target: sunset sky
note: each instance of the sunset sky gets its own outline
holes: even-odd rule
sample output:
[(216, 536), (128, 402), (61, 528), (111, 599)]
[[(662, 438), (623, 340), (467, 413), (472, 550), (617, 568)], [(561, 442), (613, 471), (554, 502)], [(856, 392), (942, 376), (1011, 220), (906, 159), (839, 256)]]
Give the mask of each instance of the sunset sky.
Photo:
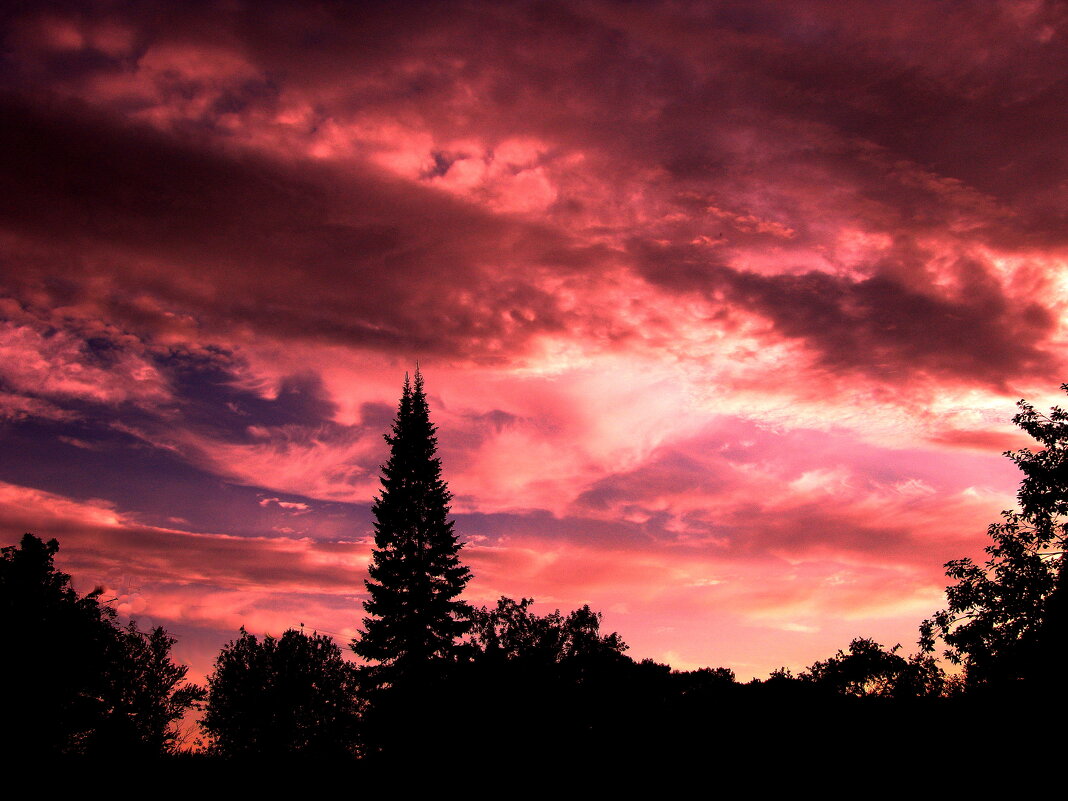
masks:
[(347, 643), (359, 630), (378, 473), (405, 372), (421, 365), (471, 581), (470, 602), (534, 596), (540, 613), (590, 604), (631, 647), (628, 654), (681, 667), (730, 666), (743, 681), (783, 665), (801, 668), (864, 636), (913, 650), (918, 622), (943, 605), (946, 560), (982, 554), (988, 525), (1014, 503), (1019, 474), (1001, 452), (1032, 443), (1010, 423), (1020, 397), (1043, 409), (1064, 400), (1068, 276), (1068, 5), (1044, 1), (400, 3), (118, 2), (18, 3), (0, 14), (0, 543), (15, 544), (24, 531), (60, 540), (59, 564), (83, 592), (101, 583), (121, 613), (178, 635), (177, 655), (200, 677), (239, 626), (274, 635), (300, 623)]

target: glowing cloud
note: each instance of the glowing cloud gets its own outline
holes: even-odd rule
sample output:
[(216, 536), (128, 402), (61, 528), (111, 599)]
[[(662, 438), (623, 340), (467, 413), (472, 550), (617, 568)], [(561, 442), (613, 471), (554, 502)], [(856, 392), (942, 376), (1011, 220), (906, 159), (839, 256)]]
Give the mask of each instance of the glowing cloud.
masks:
[(61, 539), (61, 557), (81, 583), (108, 582), (124, 615), (153, 616), (196, 644), (197, 669), (238, 625), (270, 631), (301, 622), (346, 639), (356, 631), (379, 467), (403, 372), (421, 362), (478, 604), (503, 593), (560, 606), (594, 603), (640, 656), (734, 667), (743, 676), (825, 657), (857, 635), (910, 642), (917, 621), (938, 603), (942, 561), (981, 550), (985, 526), (1012, 503), (1018, 474), (998, 453), (1028, 443), (1010, 424), (1017, 398), (1052, 406), (1065, 375), (1068, 242), (1063, 92), (1068, 20), (1058, 3), (752, 3), (384, 4), (352, 12), (341, 4), (241, 3), (21, 6), (3, 22), (4, 67), (0, 74), (0, 516), (11, 543), (25, 530)]

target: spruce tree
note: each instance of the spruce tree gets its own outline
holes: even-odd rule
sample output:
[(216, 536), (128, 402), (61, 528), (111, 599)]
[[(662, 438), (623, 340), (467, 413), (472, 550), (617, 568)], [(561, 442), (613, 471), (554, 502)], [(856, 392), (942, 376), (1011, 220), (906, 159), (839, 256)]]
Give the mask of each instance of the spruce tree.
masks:
[(382, 468), (381, 493), (373, 505), (375, 544), (366, 585), (370, 597), (365, 603), (364, 633), (352, 641), (352, 650), (365, 659), (379, 663), (373, 674), (378, 685), (394, 685), (403, 680), (429, 676), (436, 668), (456, 657), (457, 639), (471, 627), (468, 606), (458, 598), (472, 574), (459, 558), (461, 546), (448, 518), (451, 495), (442, 477), (440, 460), (436, 455), (436, 428), (431, 422), (421, 374), (417, 368), (412, 386), (407, 373), (396, 419), (385, 438), (390, 447), (390, 457)]

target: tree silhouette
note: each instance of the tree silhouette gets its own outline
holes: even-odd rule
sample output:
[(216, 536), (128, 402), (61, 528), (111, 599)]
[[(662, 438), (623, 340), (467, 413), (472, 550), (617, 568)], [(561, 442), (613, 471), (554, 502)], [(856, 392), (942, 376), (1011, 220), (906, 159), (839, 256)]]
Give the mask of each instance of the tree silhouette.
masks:
[(352, 649), (361, 657), (379, 664), (371, 673), (374, 685), (393, 685), (407, 678), (427, 677), (438, 667), (456, 659), (458, 638), (470, 628), (467, 605), (458, 599), (471, 575), (459, 558), (460, 544), (448, 516), (451, 496), (442, 478), (440, 460), (436, 455), (436, 428), (431, 422), (421, 374), (417, 369), (412, 386), (407, 375), (391, 434), (385, 435), (391, 454), (381, 473), (382, 492), (373, 505), (375, 544), (366, 585), (370, 597), (365, 603), (364, 633), (352, 641)]
[(502, 596), (493, 610), (486, 607), (472, 611), (472, 644), (476, 650), (478, 659), (489, 662), (514, 661), (537, 665), (587, 665), (594, 662), (616, 662), (628, 647), (617, 632), (600, 634), (601, 613), (593, 612), (587, 604), (564, 617), (558, 609), (541, 617), (529, 611), (534, 599), (524, 598), (519, 601)]
[[(512, 759), (517, 750), (533, 761), (550, 757), (555, 750), (587, 754), (615, 743), (618, 733), (631, 730), (637, 719), (645, 672), (623, 653), (628, 647), (617, 633), (601, 634), (601, 615), (584, 606), (564, 615), (558, 609), (541, 616), (531, 612), (532, 599), (500, 598), (495, 607), (472, 610), (473, 627), (468, 642), (472, 658), (465, 672), (468, 684), (463, 688), (465, 704), (463, 711), (468, 727), (467, 741), (478, 743), (478, 749), (492, 761)], [(505, 740), (499, 736), (502, 731), (509, 732)]]
[(138, 752), (146, 754), (174, 753), (179, 748), (181, 736), (177, 725), (188, 709), (198, 709), (208, 693), (204, 687), (184, 681), (189, 667), (173, 663), (170, 657), (170, 650), (177, 641), (160, 626), (146, 633), (139, 630), (132, 620), (126, 628), (116, 631), (116, 643), (109, 671), (110, 679), (107, 695), (109, 702), (109, 721), (102, 733), (102, 741), (109, 746), (122, 746), (127, 753)]
[[(945, 654), (952, 662), (964, 665), (969, 686), (1004, 685), (1022, 679), (1048, 680), (1063, 669), (1066, 626), (1065, 606), (1068, 594), (1064, 549), (1068, 527), (1068, 412), (1056, 406), (1045, 416), (1022, 399), (1012, 421), (1045, 447), (1037, 452), (1026, 449), (1004, 453), (1025, 473), (1018, 493), (1019, 509), (1002, 512), (1003, 522), (988, 527), (993, 543), (985, 549), (990, 556), (982, 566), (967, 558), (947, 562), (947, 575), (957, 583), (947, 588), (947, 606), (921, 625), (921, 645), (928, 651), (933, 651), (936, 638), (941, 636), (947, 647)], [(1068, 393), (1068, 383), (1060, 387)]]
[(907, 659), (897, 653), (901, 646), (899, 644), (888, 650), (870, 638), (857, 638), (850, 643), (848, 652), (838, 651), (836, 655), (815, 663), (801, 676), (802, 680), (812, 681), (842, 695), (857, 697), (899, 698), (939, 696), (945, 685), (944, 674), (930, 655), (916, 654)]
[(99, 603), (100, 589), (80, 598), (70, 584), (70, 576), (55, 569), (54, 557), (59, 547), (55, 539), (45, 543), (30, 534), (25, 534), (19, 546), (3, 547), (0, 563), (0, 617), (7, 642), (4, 659), (0, 659), (0, 683), (7, 695), (3, 735), (12, 748), (67, 753), (85, 752), (90, 738), (106, 721), (105, 697), (113, 629), (113, 611)]
[(340, 650), (329, 636), (289, 629), (278, 639), (267, 635), (262, 641), (242, 628), (240, 637), (223, 647), (208, 680), (209, 693), (203, 726), (212, 739), (211, 750), (220, 756), (270, 758), (293, 756), (322, 758), (352, 756), (355, 751), (359, 711), (357, 699), (357, 668), (343, 658)]
[(69, 575), (55, 569), (54, 558), (60, 547), (55, 539), (46, 543), (27, 533), (19, 545), (0, 550), (0, 618), (7, 641), (4, 659), (0, 660), (0, 685), (6, 689), (4, 738), (8, 740), (8, 752), (101, 753), (120, 748), (127, 753), (158, 754), (174, 750), (177, 743), (176, 721), (204, 695), (201, 688), (183, 683), (187, 668), (172, 663), (169, 654), (174, 641), (161, 627), (145, 635), (131, 622), (125, 629), (116, 626), (114, 610), (100, 602), (101, 588), (80, 597), (72, 587)]

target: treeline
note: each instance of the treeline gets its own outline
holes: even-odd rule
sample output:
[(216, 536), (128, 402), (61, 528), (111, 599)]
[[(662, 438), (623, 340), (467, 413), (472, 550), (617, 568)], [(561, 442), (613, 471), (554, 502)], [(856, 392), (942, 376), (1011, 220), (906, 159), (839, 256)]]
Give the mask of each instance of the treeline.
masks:
[(1044, 447), (1007, 453), (1024, 473), (1019, 508), (993, 526), (985, 565), (959, 559), (948, 564), (947, 606), (920, 625), (920, 651), (910, 655), (865, 638), (795, 674), (784, 668), (742, 685), (727, 667), (679, 671), (651, 660), (633, 661), (620, 634), (601, 632), (601, 615), (586, 606), (568, 613), (534, 614), (531, 599), (501, 598), (493, 608), (472, 608), (459, 599), (470, 576), (448, 514), (450, 496), (442, 477), (420, 373), (406, 380), (374, 509), (375, 538), (362, 631), (349, 645), (363, 662), (350, 662), (331, 638), (299, 629), (261, 638), (244, 630), (221, 650), (205, 688), (193, 685), (169, 654), (175, 641), (161, 628), (143, 633), (133, 622), (122, 628), (98, 591), (80, 597), (53, 561), (59, 545), (25, 534), (20, 545), (4, 548), (0, 560), (0, 609), (11, 646), (0, 668), (10, 701), (4, 727), (8, 753), (168, 755), (196, 748), (202, 760), (361, 759), (365, 765), (393, 765), (400, 762), (501, 765), (541, 758), (696, 760), (762, 749), (810, 757), (824, 752), (861, 757), (921, 742), (925, 731), (952, 730), (937, 758), (950, 759), (950, 749), (1011, 733), (1021, 749), (1058, 737), (1065, 690), (1059, 677), (1066, 637), (1064, 544), (1068, 517), (1068, 414), (1058, 408), (1044, 416), (1022, 401), (1015, 421)]
[[(680, 737), (730, 713), (741, 720), (746, 713), (861, 701), (945, 698), (960, 687), (928, 657), (905, 658), (869, 640), (855, 640), (848, 649), (796, 675), (781, 669), (766, 680), (739, 684), (732, 670), (720, 667), (681, 672), (651, 660), (633, 661), (620, 634), (601, 632), (601, 616), (586, 606), (568, 613), (534, 614), (531, 599), (500, 599), (494, 608), (470, 609), (471, 628), (450, 660), (430, 663), (422, 674), (383, 686), (374, 666), (350, 662), (332, 638), (298, 628), (263, 638), (243, 630), (221, 650), (205, 688), (186, 681), (187, 668), (171, 661), (172, 638), (160, 627), (144, 633), (133, 623), (121, 627), (98, 590), (80, 597), (53, 561), (59, 546), (26, 533), (19, 546), (3, 548), (0, 560), (0, 605), (12, 647), (2, 664), (3, 686), (11, 689), (4, 728), (8, 751), (106, 757), (119, 753), (135, 757), (164, 756), (199, 747), (206, 758), (273, 760), (297, 757), (327, 759), (455, 758), (456, 752), (477, 746), (480, 755), (560, 751), (616, 753), (636, 745), (675, 752), (697, 741)], [(439, 722), (448, 721), (448, 737), (443, 740)], [(199, 723), (184, 717), (199, 710)]]

